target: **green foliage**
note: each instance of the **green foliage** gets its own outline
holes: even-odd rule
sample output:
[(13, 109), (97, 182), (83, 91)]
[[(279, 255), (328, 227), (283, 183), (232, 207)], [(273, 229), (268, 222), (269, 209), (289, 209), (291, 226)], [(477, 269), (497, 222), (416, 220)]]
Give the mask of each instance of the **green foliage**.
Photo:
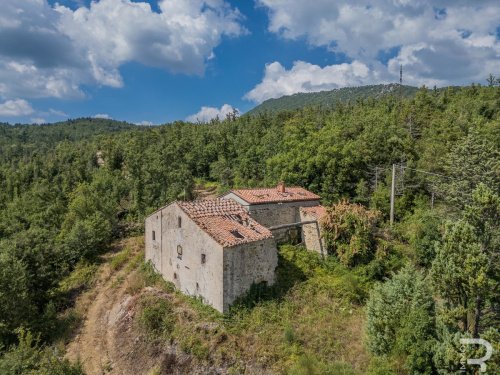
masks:
[(362, 263), (366, 263), (373, 258), (375, 250), (375, 228), (380, 216), (379, 212), (369, 210), (358, 204), (351, 204), (346, 201), (342, 201), (328, 209), (325, 217), (322, 221), (322, 227), (324, 231), (328, 251), (334, 253), (344, 265), (350, 266)]
[(405, 366), (409, 373), (428, 374), (433, 373), (433, 366), (432, 355), (435, 342), (435, 318), (434, 303), (431, 292), (422, 275), (411, 266), (407, 266), (403, 269), (390, 280), (383, 284), (378, 284), (372, 291), (366, 307), (367, 315), (367, 325), (368, 347), (375, 355), (400, 356), (405, 357)]
[(436, 243), (440, 241), (442, 236), (441, 232), (442, 222), (442, 218), (438, 212), (430, 210), (422, 205), (419, 205), (411, 215), (407, 216), (399, 226), (399, 229), (402, 234), (403, 238), (407, 241), (414, 251), (415, 262), (419, 267), (429, 268), (435, 256)]
[[(398, 94), (399, 85), (391, 84), (387, 85), (375, 85), (356, 87), (350, 87), (313, 93), (300, 93), (275, 99), (268, 99), (258, 106), (246, 113), (253, 116), (268, 112), (277, 112), (285, 110), (296, 110), (305, 107), (333, 108), (341, 104), (354, 103), (361, 100), (371, 98), (380, 98), (385, 96)], [(412, 97), (418, 89), (410, 86), (402, 86), (402, 95), (405, 97)]]
[(477, 131), (472, 131), (458, 143), (457, 143), (445, 159), (445, 173), (451, 178), (440, 183), (440, 189), (446, 200), (460, 209), (471, 203), (472, 197), (472, 193), (480, 183), (485, 185), (498, 194), (500, 191), (500, 154), (497, 147), (489, 140), (480, 135)]
[(147, 295), (142, 297), (140, 302), (141, 308), (139, 319), (140, 323), (150, 339), (166, 338), (170, 337), (175, 327), (176, 322), (171, 303), (167, 299), (157, 296)]
[(438, 246), (436, 252), (436, 258), (432, 265), (432, 275), (435, 289), (445, 300), (445, 312), (446, 322), (459, 328), (463, 332), (471, 332), (476, 338), (480, 331), (480, 325), (483, 314), (481, 310), (486, 310), (498, 300), (498, 273), (499, 265), (498, 261), (499, 227), (500, 206), (498, 196), (484, 185), (480, 185), (474, 192), (472, 205), (466, 207), (464, 218), (458, 221), (447, 223), (442, 245)]
[(110, 265), (112, 269), (117, 270), (121, 268), (127, 261), (130, 256), (131, 249), (128, 247), (122, 250), (122, 251), (115, 255), (111, 261)]
[(29, 294), (28, 275), (24, 266), (20, 261), (11, 255), (0, 251), (0, 347), (12, 341), (12, 334), (17, 327), (23, 324), (27, 324), (33, 313), (33, 307), (29, 298)]
[(99, 213), (96, 213), (86, 219), (76, 221), (75, 223), (68, 232), (62, 232), (64, 243), (68, 253), (69, 259), (78, 259), (80, 258), (91, 259), (98, 254), (102, 253), (111, 238), (111, 224), (105, 219), (103, 215)]
[(293, 375), (356, 375), (360, 372), (355, 371), (352, 367), (346, 364), (340, 362), (327, 364), (320, 361), (316, 358), (307, 356), (301, 356), (288, 372), (288, 374)]
[(20, 329), (18, 332), (18, 345), (12, 347), (0, 357), (0, 373), (6, 375), (85, 375), (80, 364), (72, 364), (61, 356), (55, 353), (55, 349), (40, 346), (40, 340), (33, 336), (31, 332)]
[(77, 290), (88, 288), (94, 284), (98, 265), (94, 263), (90, 263), (86, 261), (80, 261), (75, 267), (71, 274), (66, 277), (59, 282), (58, 291), (64, 293), (68, 293), (72, 291)]
[[(370, 285), (400, 268), (405, 258), (413, 259), (426, 273), (435, 250), (447, 247), (452, 251), (451, 236), (436, 248), (430, 245), (437, 239), (443, 220), (460, 218), (470, 227), (460, 239), (474, 239), (475, 245), (459, 245), (476, 251), (478, 246), (492, 261), (485, 274), (488, 281), (498, 280), (498, 217), (493, 197), (498, 195), (498, 156), (500, 107), (497, 87), (471, 86), (430, 91), (424, 88), (400, 101), (388, 87), (320, 93), (329, 102), (321, 108), (296, 109), (292, 112), (263, 113), (204, 124), (177, 123), (147, 128), (105, 120), (81, 119), (48, 126), (0, 125), (0, 321), (1, 341), (7, 345), (16, 340), (15, 328), (22, 326), (40, 334), (44, 343), (53, 339), (53, 327), (72, 296), (91, 282), (87, 272), (113, 239), (142, 231), (143, 217), (172, 200), (192, 198), (195, 180), (218, 184), (221, 189), (270, 185), (280, 180), (305, 187), (321, 195), (326, 205), (349, 199), (382, 212), (377, 229), (383, 228), (389, 212), (390, 165), (405, 160), (409, 167), (452, 176), (444, 185), (436, 178), (407, 170), (404, 175), (405, 190), (396, 198), (396, 222), (404, 221), (397, 234), (383, 229), (376, 236), (350, 229), (342, 247), (343, 260), (354, 269), (348, 270), (333, 259), (323, 261), (293, 249), (280, 250), (279, 280), (273, 288), (254, 287), (256, 297), (242, 309), (258, 323), (244, 321), (251, 327), (267, 323), (264, 317), (286, 315), (292, 311), (303, 319), (293, 328), (296, 339), (292, 345), (283, 345), (285, 321), (271, 341), (285, 358), (294, 358), (300, 351), (317, 356), (325, 363), (335, 362), (336, 341), (321, 335), (303, 350), (297, 347), (305, 335), (298, 327), (316, 327), (310, 316), (323, 323), (318, 326), (331, 334), (344, 328), (321, 319), (334, 309), (345, 324), (350, 316), (331, 301), (342, 300), (342, 308), (362, 304)], [(479, 335), (498, 323), (493, 294), (476, 294), (480, 299), (466, 306), (469, 312), (479, 305)], [(151, 267), (143, 266), (140, 272), (146, 282), (172, 289), (153, 274)], [(431, 214), (421, 202), (435, 191), (437, 210)], [(308, 310), (308, 293), (318, 299), (314, 311)], [(362, 91), (377, 99), (352, 100)], [(488, 190), (470, 195), (482, 181)], [(66, 279), (76, 267), (81, 274), (73, 280)], [(344, 93), (347, 102), (333, 104)], [(482, 279), (469, 284), (481, 289)], [(11, 306), (14, 294), (19, 304)], [(457, 324), (447, 321), (447, 329)], [(349, 221), (355, 228), (360, 222)]]
[(393, 361), (388, 357), (373, 357), (368, 368), (366, 372), (367, 375), (395, 375), (398, 373), (392, 369), (395, 367)]

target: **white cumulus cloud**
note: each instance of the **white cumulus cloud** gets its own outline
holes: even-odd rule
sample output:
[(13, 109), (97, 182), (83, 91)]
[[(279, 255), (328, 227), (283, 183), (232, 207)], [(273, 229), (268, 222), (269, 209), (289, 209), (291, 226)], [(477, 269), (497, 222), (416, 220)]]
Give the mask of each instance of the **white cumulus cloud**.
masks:
[(100, 114), (95, 114), (93, 117), (93, 118), (98, 119), (112, 119), (110, 115), (103, 113), (98, 113)]
[(214, 56), (213, 51), (224, 36), (235, 37), (247, 31), (240, 24), (242, 14), (223, 0), (162, 0), (158, 2), (159, 11), (154, 11), (146, 1), (118, 0), (108, 0), (92, 1), (88, 7), (81, 6), (74, 10), (57, 3), (52, 7), (47, 0), (2, 0), (2, 9), (0, 17), (0, 97), (11, 99), (17, 97), (44, 97), (75, 98), (85, 96), (81, 89), (82, 84), (118, 87), (124, 86), (119, 67), (130, 62), (161, 68), (174, 73), (193, 74), (203, 74), (206, 61)]
[(153, 122), (145, 120), (135, 123), (135, 125), (144, 126), (152, 126), (154, 125)]
[(399, 65), (403, 63), (405, 84), (430, 85), (468, 84), (472, 82), (484, 82), (489, 73), (497, 74), (500, 70), (500, 44), (497, 31), (500, 26), (500, 2), (496, 0), (471, 1), (465, 0), (381, 0), (376, 2), (365, 0), (317, 0), (313, 1), (291, 0), (257, 0), (260, 6), (267, 8), (269, 17), (268, 30), (290, 40), (304, 38), (312, 46), (326, 48), (332, 52), (343, 54), (368, 66), (380, 81), (389, 79), (395, 82), (398, 78)]
[(358, 61), (322, 67), (302, 61), (295, 61), (291, 69), (287, 70), (278, 62), (274, 62), (270, 64), (266, 65), (263, 80), (258, 85), (245, 95), (246, 99), (259, 103), (270, 98), (275, 98), (300, 92), (314, 92), (328, 90), (348, 86), (357, 86), (367, 84), (376, 79), (368, 66)]
[(228, 104), (224, 104), (221, 108), (202, 106), (200, 110), (196, 113), (187, 117), (185, 121), (194, 122), (208, 122), (213, 119), (219, 118), (220, 120), (224, 120), (228, 114), (232, 113), (239, 110)]
[(47, 123), (47, 121), (43, 118), (38, 117), (34, 118), (31, 118), (31, 123), (34, 124), (39, 125)]
[(30, 104), (26, 100), (22, 99), (15, 99), (13, 100), (8, 100), (3, 103), (0, 103), (0, 116), (24, 116), (32, 114), (34, 111)]

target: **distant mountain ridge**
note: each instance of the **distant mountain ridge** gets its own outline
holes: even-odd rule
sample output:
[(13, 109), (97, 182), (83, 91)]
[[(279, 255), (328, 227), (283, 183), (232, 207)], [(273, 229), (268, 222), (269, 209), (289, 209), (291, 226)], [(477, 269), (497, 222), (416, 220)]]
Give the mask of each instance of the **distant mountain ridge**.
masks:
[[(394, 84), (384, 84), (342, 88), (325, 91), (306, 93), (299, 93), (274, 99), (268, 99), (245, 114), (254, 115), (264, 112), (276, 112), (286, 110), (291, 110), (311, 106), (333, 107), (339, 102), (344, 103), (357, 100), (357, 99), (378, 98), (390, 95), (399, 95), (400, 85)], [(401, 88), (401, 93), (403, 97), (411, 97), (418, 91), (417, 87), (403, 85)]]
[(0, 152), (2, 144), (9, 144), (17, 142), (55, 144), (63, 140), (76, 141), (87, 138), (100, 135), (137, 129), (140, 130), (144, 128), (122, 121), (118, 121), (110, 119), (84, 118), (78, 118), (76, 119), (70, 119), (55, 123), (38, 125), (32, 124), (16, 124), (0, 123)]

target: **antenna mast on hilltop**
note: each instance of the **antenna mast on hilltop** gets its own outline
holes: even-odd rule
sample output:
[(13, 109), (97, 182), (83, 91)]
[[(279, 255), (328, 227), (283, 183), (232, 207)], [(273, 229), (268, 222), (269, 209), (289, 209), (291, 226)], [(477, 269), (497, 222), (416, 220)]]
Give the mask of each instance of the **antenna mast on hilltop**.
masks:
[(401, 63), (400, 68), (400, 72), (399, 87), (399, 91), (400, 101), (402, 98), (402, 89), (403, 73), (403, 68)]

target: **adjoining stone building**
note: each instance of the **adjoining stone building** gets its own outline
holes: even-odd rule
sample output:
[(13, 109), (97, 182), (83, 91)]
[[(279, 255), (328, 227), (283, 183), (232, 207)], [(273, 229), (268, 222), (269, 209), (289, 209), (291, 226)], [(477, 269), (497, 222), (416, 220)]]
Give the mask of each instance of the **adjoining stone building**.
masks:
[(271, 230), (276, 240), (280, 242), (299, 239), (301, 222), (300, 207), (310, 207), (319, 206), (321, 197), (301, 187), (286, 187), (284, 183), (280, 183), (277, 187), (271, 188), (241, 189), (230, 191), (222, 197), (226, 199), (231, 199), (241, 204), (256, 221)]
[(188, 202), (174, 202), (156, 211), (147, 218), (145, 224), (145, 235), (146, 261), (150, 260), (158, 272), (185, 294), (201, 297), (203, 301), (222, 312), (226, 312), (235, 299), (244, 294), (252, 284), (265, 282), (269, 285), (274, 283), (277, 260), (276, 244), (271, 232), (252, 218), (242, 206), (231, 200), (221, 199), (211, 199)]

